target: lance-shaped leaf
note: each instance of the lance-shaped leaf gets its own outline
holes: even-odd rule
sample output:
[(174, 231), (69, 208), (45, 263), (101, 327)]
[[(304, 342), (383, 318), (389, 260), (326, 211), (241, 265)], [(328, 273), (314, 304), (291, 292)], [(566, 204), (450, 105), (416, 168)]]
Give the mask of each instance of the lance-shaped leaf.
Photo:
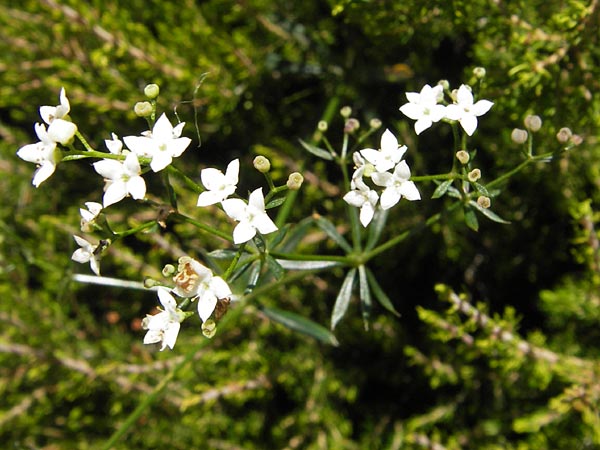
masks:
[(281, 243), (289, 231), (291, 226), (290, 224), (286, 224), (270, 236), (269, 245), (270, 248), (274, 248)]
[(478, 231), (479, 225), (477, 217), (473, 209), (472, 209), (466, 205), (465, 204), (464, 213), (464, 220), (466, 225), (470, 228), (475, 231)]
[(366, 273), (370, 286), (372, 292), (375, 298), (386, 310), (399, 317), (400, 317), (400, 313), (395, 309), (390, 298), (386, 294), (378, 283), (375, 277), (371, 271), (366, 267)]
[(293, 330), (314, 338), (324, 343), (335, 346), (339, 346), (339, 343), (334, 335), (324, 327), (317, 323), (307, 318), (291, 312), (275, 308), (271, 308), (262, 306), (259, 309), (269, 318)]
[(484, 208), (480, 206), (477, 202), (473, 201), (470, 201), (469, 204), (478, 210), (478, 211), (489, 219), (495, 222), (505, 224), (510, 224), (510, 222), (503, 219), (495, 213), (488, 208)]
[(244, 292), (245, 295), (252, 292), (256, 286), (260, 277), (262, 266), (262, 261), (257, 260), (251, 265), (248, 279), (246, 288)]
[(377, 243), (378, 243), (386, 223), (389, 211), (378, 208), (375, 213), (373, 218), (368, 228), (368, 236), (367, 243), (364, 250), (368, 251), (374, 248)]
[(286, 198), (285, 196), (283, 197), (276, 198), (270, 201), (266, 204), (265, 209), (270, 209), (279, 206), (285, 202)]
[(369, 322), (372, 305), (371, 296), (366, 271), (365, 265), (361, 265), (358, 267), (359, 279), (359, 295), (361, 303), (361, 307), (364, 327), (367, 332), (369, 328)]
[(439, 198), (446, 194), (453, 181), (454, 180), (450, 179), (439, 184), (433, 193), (431, 198), (434, 199)]
[(306, 142), (301, 139), (299, 139), (300, 144), (302, 145), (304, 149), (305, 149), (312, 154), (320, 158), (327, 160), (333, 160), (333, 156), (330, 152), (326, 150)]
[(287, 270), (318, 270), (322, 269), (331, 268), (339, 265), (340, 263), (333, 261), (325, 261), (317, 260), (301, 261), (278, 259), (277, 260), (281, 267)]
[(351, 299), (356, 272), (356, 268), (351, 268), (348, 272), (341, 287), (335, 302), (332, 314), (331, 323), (331, 329), (333, 330), (337, 324), (344, 316), (348, 308)]
[(319, 217), (315, 219), (317, 225), (335, 242), (345, 251), (349, 253), (352, 252), (352, 248), (348, 242), (337, 230), (332, 222), (327, 219), (323, 217)]
[(267, 274), (271, 275), (274, 279), (278, 280), (282, 278), (285, 272), (284, 268), (280, 265), (278, 261), (270, 255), (267, 255), (266, 260)]

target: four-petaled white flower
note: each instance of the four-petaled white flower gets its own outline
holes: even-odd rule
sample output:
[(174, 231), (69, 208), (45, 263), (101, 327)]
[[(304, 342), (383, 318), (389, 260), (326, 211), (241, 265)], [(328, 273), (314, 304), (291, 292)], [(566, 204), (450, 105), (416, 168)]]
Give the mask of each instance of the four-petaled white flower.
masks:
[(154, 172), (161, 171), (171, 163), (173, 158), (178, 157), (186, 150), (192, 139), (185, 137), (180, 137), (185, 121), (173, 127), (164, 112), (156, 122), (151, 132), (146, 132), (141, 136), (128, 136), (124, 137), (124, 141), (128, 148), (140, 156), (151, 158), (150, 166)]
[(105, 139), (105, 144), (110, 153), (115, 154), (121, 154), (122, 152), (123, 147), (123, 143), (118, 137), (115, 133), (111, 133), (111, 135), (112, 139)]
[(374, 215), (375, 209), (379, 196), (376, 191), (369, 188), (365, 185), (363, 189), (354, 189), (344, 195), (343, 200), (352, 206), (360, 208), (360, 212), (359, 216), (362, 226), (367, 227)]
[(385, 188), (380, 197), (380, 206), (385, 210), (390, 208), (399, 202), (399, 200), (403, 197), (410, 201), (421, 200), (420, 194), (414, 182), (410, 180), (411, 173), (409, 167), (404, 160), (397, 164), (393, 173), (386, 172), (384, 173), (373, 173), (372, 178), (373, 182), (377, 185)]
[(80, 208), (81, 222), (80, 220), (81, 231), (88, 232), (92, 230), (92, 225), (103, 208), (102, 204), (95, 202), (85, 202), (86, 209)]
[(75, 235), (74, 238), (80, 248), (76, 250), (72, 255), (71, 259), (77, 262), (81, 263), (85, 263), (89, 262), (92, 270), (96, 275), (100, 275), (100, 270), (99, 263), (100, 257), (98, 249), (98, 245), (94, 245), (89, 242), (85, 239), (79, 236)]
[(414, 125), (415, 131), (418, 135), (426, 129), (432, 126), (433, 123), (439, 121), (444, 118), (446, 111), (446, 106), (437, 103), (443, 99), (443, 88), (440, 84), (433, 87), (426, 84), (419, 93), (411, 92), (407, 92), (406, 96), (409, 102), (400, 107), (400, 111), (408, 117), (416, 121)]
[(269, 217), (265, 210), (264, 198), (261, 187), (251, 192), (247, 205), (242, 199), (227, 199), (222, 202), (223, 209), (229, 217), (239, 222), (233, 232), (234, 243), (238, 244), (246, 242), (253, 238), (256, 234), (257, 230), (263, 234), (267, 234), (276, 231), (278, 228)]
[(470, 136), (473, 134), (476, 129), (478, 124), (477, 117), (487, 113), (493, 105), (493, 102), (486, 100), (480, 100), (474, 103), (473, 95), (469, 87), (463, 84), (461, 85), (456, 94), (456, 103), (446, 107), (446, 118), (459, 121), (459, 122), (466, 133)]
[(69, 143), (73, 138), (77, 130), (77, 125), (66, 119), (70, 111), (70, 104), (63, 87), (60, 92), (60, 104), (56, 106), (40, 106), (39, 111), (40, 115), (44, 122), (49, 125), (48, 130), (49, 137), (55, 142), (65, 145)]
[(189, 257), (183, 257), (179, 259), (178, 272), (174, 278), (176, 286), (173, 290), (177, 295), (184, 297), (195, 297), (198, 301), (198, 314), (203, 322), (209, 319), (213, 312), (219, 299), (223, 299), (231, 297), (232, 293), (228, 285), (221, 277), (213, 275), (213, 272), (199, 262)]
[(374, 165), (377, 172), (384, 172), (394, 167), (401, 159), (407, 149), (405, 145), (399, 147), (397, 139), (387, 128), (381, 137), (380, 150), (371, 149), (369, 148), (360, 150), (360, 154), (365, 160)]
[(239, 159), (235, 159), (228, 164), (225, 175), (220, 170), (213, 168), (206, 168), (201, 171), (201, 179), (204, 186), (207, 190), (201, 193), (198, 199), (197, 206), (209, 206), (221, 202), (234, 193), (237, 187), (239, 172)]
[(106, 182), (105, 193), (103, 199), (104, 207), (117, 203), (129, 194), (135, 199), (143, 199), (146, 193), (146, 185), (144, 179), (140, 176), (141, 170), (137, 155), (133, 153), (129, 153), (123, 162), (114, 160), (106, 159), (97, 162), (93, 164), (96, 171), (105, 178)]
[(37, 164), (39, 166), (33, 176), (32, 184), (37, 187), (54, 173), (60, 154), (56, 147), (56, 142), (49, 137), (44, 125), (36, 122), (35, 127), (36, 134), (40, 140), (38, 143), (25, 145), (17, 151), (17, 155), (23, 160)]
[(142, 343), (147, 344), (161, 343), (160, 351), (162, 351), (167, 347), (173, 349), (180, 329), (181, 323), (185, 318), (185, 313), (178, 308), (175, 300), (166, 288), (159, 287), (157, 291), (159, 299), (164, 309), (160, 312), (154, 315), (148, 315), (142, 320), (142, 328), (148, 330)]

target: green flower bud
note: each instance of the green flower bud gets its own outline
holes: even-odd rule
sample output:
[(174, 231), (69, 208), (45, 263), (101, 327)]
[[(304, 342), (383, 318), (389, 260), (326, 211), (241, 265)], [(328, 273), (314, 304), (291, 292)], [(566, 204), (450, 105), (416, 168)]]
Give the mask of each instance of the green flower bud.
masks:
[(352, 108), (349, 106), (345, 106), (341, 108), (340, 113), (342, 117), (347, 118), (352, 114)]
[(489, 197), (485, 196), (479, 196), (477, 200), (477, 204), (481, 207), (485, 209), (488, 209), (491, 205), (491, 201)]
[(137, 116), (140, 117), (147, 117), (151, 116), (153, 112), (153, 108), (150, 102), (145, 101), (143, 102), (137, 102), (134, 107), (134, 111)]
[(349, 118), (346, 122), (344, 128), (344, 133), (352, 134), (353, 133), (360, 128), (360, 123), (357, 119), (353, 118)]
[(295, 173), (290, 174), (286, 183), (286, 187), (287, 186), (289, 190), (299, 190), (302, 184), (304, 179), (302, 175), (298, 172), (293, 172)]
[(511, 139), (514, 143), (518, 144), (522, 144), (526, 142), (528, 137), (528, 134), (526, 130), (516, 128), (512, 130), (511, 135)]
[(460, 150), (455, 155), (461, 164), (465, 165), (469, 162), (470, 158), (470, 156), (468, 152), (464, 150)]
[(374, 118), (370, 120), (369, 125), (372, 130), (376, 130), (380, 128), (382, 125), (382, 124), (381, 120), (377, 118)]
[(176, 272), (176, 268), (171, 264), (166, 264), (162, 270), (162, 275), (166, 277), (170, 277), (171, 276)]
[(327, 131), (328, 127), (328, 123), (325, 121), (322, 120), (318, 122), (317, 129), (322, 132), (323, 132)]
[(481, 67), (475, 67), (473, 70), (473, 75), (478, 79), (482, 79), (485, 77), (486, 73), (486, 72), (485, 68)]
[(266, 173), (270, 171), (271, 165), (270, 161), (265, 157), (261, 155), (258, 156), (253, 159), (253, 164), (255, 168), (255, 169), (262, 173)]
[(440, 80), (439, 80), (437, 84), (442, 86), (444, 91), (449, 90), (450, 85), (448, 80), (444, 79)]
[(158, 281), (152, 278), (145, 278), (143, 282), (144, 287), (148, 289), (158, 286), (159, 286), (163, 285)]
[(217, 328), (215, 321), (211, 319), (208, 319), (207, 321), (202, 324), (202, 334), (206, 337), (210, 339), (211, 338), (216, 334)]
[(159, 86), (156, 84), (148, 84), (144, 89), (144, 93), (146, 97), (150, 99), (154, 99), (158, 97), (160, 90)]
[(556, 136), (557, 140), (561, 143), (566, 143), (570, 140), (572, 136), (572, 132), (569, 128), (565, 127), (562, 127), (558, 132)]
[(525, 117), (524, 122), (525, 127), (529, 130), (533, 132), (537, 132), (541, 127), (542, 123), (542, 119), (539, 116), (535, 115), (529, 115)]
[(478, 181), (481, 177), (481, 173), (480, 169), (476, 169), (478, 168), (474, 169), (468, 173), (468, 177), (469, 181), (474, 182)]

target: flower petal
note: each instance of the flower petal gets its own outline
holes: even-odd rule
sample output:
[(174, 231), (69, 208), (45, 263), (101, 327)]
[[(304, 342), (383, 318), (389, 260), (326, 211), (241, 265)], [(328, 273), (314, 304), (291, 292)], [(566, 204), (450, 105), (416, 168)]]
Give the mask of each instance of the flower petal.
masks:
[(216, 306), (217, 302), (217, 297), (214, 293), (210, 291), (206, 291), (206, 293), (202, 297), (198, 299), (198, 313), (202, 321), (204, 322), (209, 319), (213, 312)]
[(234, 228), (233, 235), (234, 243), (238, 244), (246, 242), (252, 239), (256, 234), (256, 229), (247, 222), (241, 222)]

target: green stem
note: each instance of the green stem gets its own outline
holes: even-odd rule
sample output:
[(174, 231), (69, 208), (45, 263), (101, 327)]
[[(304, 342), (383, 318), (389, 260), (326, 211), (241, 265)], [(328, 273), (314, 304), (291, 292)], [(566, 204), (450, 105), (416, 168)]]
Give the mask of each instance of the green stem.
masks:
[(178, 212), (173, 212), (170, 216), (180, 220), (191, 224), (209, 233), (219, 237), (229, 242), (233, 242), (233, 238), (227, 233), (221, 231), (215, 228), (198, 221), (189, 217)]
[(200, 193), (204, 191), (202, 187), (192, 179), (176, 167), (170, 165), (166, 167), (170, 173), (181, 179), (188, 187), (196, 193)]
[(325, 261), (338, 262), (344, 265), (349, 265), (351, 261), (349, 257), (345, 256), (333, 255), (322, 255), (304, 254), (282, 253), (274, 252), (270, 251), (269, 255), (277, 259), (296, 261)]
[(115, 235), (115, 239), (121, 239), (128, 236), (135, 234), (146, 229), (150, 228), (156, 224), (156, 221), (152, 220), (154, 221), (149, 221), (131, 229), (121, 232), (114, 232), (113, 234)]
[(537, 162), (548, 159), (554, 155), (553, 151), (545, 154), (541, 155), (534, 156), (527, 159), (511, 170), (501, 175), (486, 185), (486, 188), (491, 189), (502, 183), (514, 175), (522, 170), (527, 166), (532, 163)]
[(463, 177), (459, 174), (455, 173), (449, 173), (445, 174), (426, 175), (420, 176), (411, 176), (410, 180), (413, 181), (417, 181), (419, 182), (424, 181), (445, 180), (461, 178)]
[(94, 151), (94, 149), (90, 146), (88, 142), (84, 137), (79, 131), (78, 131), (77, 130), (75, 134), (87, 151)]
[(101, 152), (93, 150), (86, 151), (72, 151), (62, 158), (61, 161), (69, 161), (90, 158), (108, 159), (121, 160), (125, 160), (125, 155), (121, 155), (104, 152)]
[(246, 243), (244, 243), (240, 245), (240, 246), (229, 266), (223, 275), (223, 280), (228, 280), (231, 276), (242, 254), (243, 254)]

